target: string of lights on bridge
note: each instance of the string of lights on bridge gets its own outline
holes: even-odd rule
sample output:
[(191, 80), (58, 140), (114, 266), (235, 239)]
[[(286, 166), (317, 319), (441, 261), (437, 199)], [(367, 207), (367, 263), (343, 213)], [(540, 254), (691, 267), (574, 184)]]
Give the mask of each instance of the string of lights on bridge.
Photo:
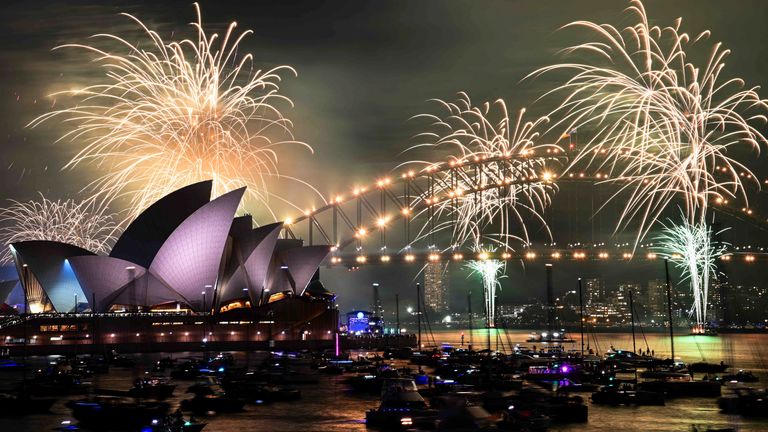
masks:
[[(479, 254), (459, 252), (441, 253), (434, 250), (417, 254), (410, 251), (409, 245), (402, 249), (406, 252), (393, 255), (385, 253), (370, 256), (362, 253), (352, 256), (338, 255), (340, 243), (332, 246), (331, 265), (360, 265), (374, 262), (387, 263), (399, 260), (406, 263), (433, 262), (449, 259), (458, 261), (469, 259), (532, 260), (539, 259), (607, 260), (614, 259), (625, 261), (640, 258), (650, 260), (657, 258), (655, 252), (637, 253), (626, 249), (620, 252), (575, 250), (535, 251), (526, 248), (524, 252), (504, 251), (495, 254), (484, 252)], [(468, 164), (478, 164), (515, 158), (528, 159), (536, 153), (533, 149), (523, 151), (519, 156), (510, 153), (497, 157), (476, 156), (470, 159), (453, 158), (445, 162), (431, 164), (420, 170), (409, 170), (398, 175), (381, 177), (370, 185), (353, 187), (350, 194), (333, 194), (327, 204), (319, 208), (313, 207), (304, 211), (300, 217), (285, 219), (284, 224), (289, 227), (326, 211), (361, 198), (367, 193), (378, 190), (385, 191), (397, 184), (432, 175), (441, 171), (460, 168)], [(608, 173), (567, 172), (559, 175), (554, 169), (544, 167), (538, 175), (521, 176), (517, 178), (506, 177), (495, 182), (482, 182), (475, 188), (455, 189), (442, 196), (419, 197), (414, 204), (425, 208), (449, 200), (494, 188), (538, 182), (552, 184), (563, 181), (605, 182), (612, 179)], [(358, 241), (376, 232), (383, 232), (396, 217), (409, 219), (418, 209), (415, 205), (401, 207), (398, 214), (380, 214), (369, 224), (358, 223), (353, 234)], [(755, 210), (746, 206), (740, 208), (728, 198), (718, 197), (712, 200), (716, 207), (734, 216), (748, 219), (763, 226), (768, 220), (757, 215)], [(756, 261), (758, 255), (764, 254), (762, 247), (742, 246), (729, 248), (733, 251), (719, 258), (724, 261), (732, 261), (738, 254), (747, 264)], [(561, 148), (547, 148), (545, 152), (551, 160), (569, 157)], [(741, 176), (748, 179), (752, 178), (751, 174), (742, 171)], [(719, 172), (725, 167), (716, 167)], [(620, 176), (613, 179), (620, 180), (624, 177)], [(768, 178), (763, 183), (768, 184)]]
[[(355, 267), (368, 264), (385, 264), (397, 262), (411, 264), (435, 263), (450, 260), (456, 261), (481, 260), (523, 261), (527, 262), (542, 261), (621, 261), (625, 262), (650, 261), (664, 259), (661, 255), (651, 250), (630, 252), (626, 249), (611, 251), (604, 249), (551, 249), (515, 251), (469, 253), (459, 252), (452, 252), (442, 253), (435, 251), (430, 251), (419, 253), (410, 252), (391, 255), (386, 253), (369, 255), (361, 254), (346, 256), (331, 256), (330, 265), (343, 265)], [(749, 264), (755, 262), (759, 259), (768, 259), (768, 253), (764, 247), (743, 246), (734, 248), (732, 252), (720, 256), (720, 260), (726, 262), (741, 262)], [(674, 260), (682, 257), (674, 253), (670, 258)], [(648, 245), (643, 249), (651, 249), (653, 245)]]

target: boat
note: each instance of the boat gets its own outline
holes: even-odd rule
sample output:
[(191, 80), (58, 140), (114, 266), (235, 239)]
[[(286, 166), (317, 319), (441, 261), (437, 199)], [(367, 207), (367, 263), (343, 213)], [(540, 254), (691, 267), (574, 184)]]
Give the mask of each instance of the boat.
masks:
[(510, 405), (503, 411), (501, 420), (498, 422), (497, 427), (502, 430), (529, 431), (546, 431), (550, 426), (551, 420), (548, 416), (527, 408), (521, 408), (515, 405)]
[(165, 416), (169, 409), (169, 404), (164, 402), (154, 402), (136, 401), (124, 398), (99, 396), (91, 398), (71, 401), (66, 404), (71, 410), (74, 418), (78, 420), (82, 426), (99, 430), (122, 429), (134, 429), (139, 428)]
[(12, 372), (22, 370), (26, 368), (26, 366), (24, 363), (15, 361), (10, 359), (0, 359), (0, 372)]
[(181, 402), (180, 406), (183, 411), (189, 411), (197, 413), (206, 413), (210, 412), (221, 413), (230, 413), (242, 411), (245, 404), (244, 400), (231, 397), (225, 394), (218, 394), (196, 395), (191, 399), (186, 399)]
[(109, 359), (109, 363), (117, 367), (124, 368), (131, 368), (135, 366), (135, 362), (133, 359), (123, 355), (118, 354), (114, 349), (110, 354)]
[(202, 371), (207, 367), (201, 359), (189, 358), (184, 361), (175, 365), (170, 374), (171, 378), (178, 380), (193, 380), (198, 378), (204, 374)]
[(759, 381), (759, 378), (750, 371), (739, 370), (737, 373), (733, 374), (724, 375), (720, 378), (724, 383), (728, 382), (754, 383)]
[(721, 386), (719, 382), (714, 380), (707, 380), (695, 381), (689, 374), (681, 373), (676, 374), (670, 374), (663, 378), (658, 380), (642, 382), (638, 386), (641, 390), (645, 390), (655, 392), (661, 392), (668, 396), (675, 397), (685, 396), (686, 397), (717, 397), (721, 395)]
[(163, 377), (150, 377), (148, 378), (137, 378), (134, 383), (133, 387), (127, 392), (131, 397), (165, 399), (172, 395), (177, 385), (171, 384)]
[(491, 414), (482, 407), (477, 405), (470, 404), (465, 397), (459, 395), (452, 397), (443, 397), (441, 407), (439, 411), (438, 418), (435, 422), (435, 429), (439, 431), (468, 431), (489, 430), (495, 422)]
[(82, 395), (88, 393), (91, 388), (91, 383), (85, 381), (78, 375), (66, 373), (59, 373), (47, 371), (48, 372), (41, 372), (35, 377), (22, 383), (21, 388), (26, 392), (33, 395), (47, 396), (56, 395)]
[(688, 365), (688, 371), (696, 373), (705, 373), (709, 374), (718, 373), (722, 373), (726, 371), (730, 366), (723, 362), (717, 363), (700, 362), (696, 362)]
[(246, 401), (229, 394), (220, 386), (215, 381), (211, 376), (205, 381), (199, 382), (189, 387), (187, 392), (196, 395), (191, 399), (186, 399), (181, 402), (180, 406), (182, 411), (189, 411), (199, 413), (215, 412), (220, 413), (229, 413), (242, 411)]
[(608, 385), (601, 387), (599, 391), (593, 393), (591, 399), (594, 404), (613, 405), (665, 405), (664, 395), (660, 392), (638, 389), (634, 384), (625, 382), (617, 385)]
[(366, 411), (366, 425), (370, 427), (376, 427), (389, 430), (389, 429), (415, 427), (433, 427), (435, 422), (438, 418), (438, 411), (428, 408), (425, 401), (418, 391), (415, 382), (412, 378), (399, 377), (385, 379), (381, 391), (381, 401), (379, 407)]
[(619, 365), (644, 366), (652, 365), (658, 360), (653, 357), (646, 355), (640, 355), (630, 350), (612, 349), (605, 353), (605, 360), (610, 363), (614, 363)]
[(251, 378), (247, 373), (246, 376), (241, 378), (225, 378), (221, 385), (227, 395), (238, 398), (244, 399), (250, 402), (261, 403), (265, 403), (289, 401), (297, 400), (301, 398), (301, 391), (297, 389), (287, 387), (268, 383)]
[(13, 416), (45, 413), (49, 412), (51, 407), (58, 400), (54, 398), (36, 397), (24, 394), (16, 394), (0, 393), (0, 415), (5, 416)]
[(193, 417), (191, 417), (186, 421), (181, 413), (178, 409), (173, 415), (167, 415), (160, 419), (153, 419), (151, 423), (141, 428), (141, 432), (200, 432), (208, 424), (195, 421)]
[(695, 425), (691, 425), (691, 432), (736, 432), (736, 429), (726, 426), (721, 427), (709, 425), (697, 425), (693, 424)]
[(737, 414), (745, 416), (764, 417), (768, 416), (768, 392), (764, 389), (755, 389), (747, 387), (738, 387), (733, 389), (733, 393), (719, 398), (717, 402), (721, 411), (728, 414)]
[(719, 336), (716, 328), (709, 326), (699, 325), (695, 325), (691, 330), (688, 336)]
[(521, 409), (526, 409), (547, 416), (552, 422), (561, 423), (583, 423), (588, 421), (588, 407), (580, 396), (574, 396), (550, 392), (536, 387), (529, 387), (522, 389), (519, 393), (519, 398), (514, 405)]
[(547, 332), (547, 331), (539, 333), (531, 333), (529, 337), (526, 341), (530, 343), (552, 343), (556, 344), (563, 343), (571, 343), (575, 341), (572, 338), (568, 337), (564, 329), (562, 329), (559, 331)]

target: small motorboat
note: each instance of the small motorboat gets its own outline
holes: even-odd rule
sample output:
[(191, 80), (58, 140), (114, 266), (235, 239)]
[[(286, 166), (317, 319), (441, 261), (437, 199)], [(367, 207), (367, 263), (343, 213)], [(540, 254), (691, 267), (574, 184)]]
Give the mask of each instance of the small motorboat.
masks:
[(203, 381), (190, 386), (187, 392), (196, 395), (191, 399), (187, 399), (182, 401), (180, 406), (183, 411), (189, 411), (197, 413), (206, 413), (210, 412), (225, 413), (237, 412), (242, 411), (246, 401), (229, 394), (219, 385), (215, 381), (213, 377), (208, 377), (207, 381)]
[(83, 381), (82, 376), (54, 367), (43, 370), (39, 370), (34, 378), (23, 382), (20, 386), (24, 392), (34, 395), (44, 396), (59, 395), (80, 395), (88, 393), (91, 389), (91, 382)]
[(169, 404), (162, 402), (137, 402), (133, 400), (124, 398), (96, 396), (98, 397), (70, 401), (66, 404), (72, 411), (73, 416), (85, 427), (101, 430), (124, 429), (134, 429), (152, 423), (152, 421), (163, 417), (169, 410)]
[(433, 427), (438, 417), (438, 411), (428, 408), (425, 401), (418, 391), (415, 382), (412, 378), (400, 377), (396, 378), (388, 378), (383, 382), (381, 397), (381, 402), (378, 408), (366, 411), (366, 425), (370, 427), (376, 427), (389, 430), (399, 428), (422, 427)]
[(594, 404), (613, 405), (665, 405), (665, 402), (663, 393), (638, 389), (634, 384), (628, 383), (621, 383), (617, 385), (609, 385), (601, 387), (599, 391), (593, 393), (591, 399)]
[(740, 370), (734, 374), (723, 375), (720, 379), (724, 382), (734, 382), (751, 383), (758, 382), (759, 378), (750, 371), (746, 371)]
[(182, 410), (197, 413), (207, 413), (211, 412), (220, 413), (229, 413), (242, 411), (245, 404), (245, 400), (230, 397), (225, 394), (212, 394), (208, 395), (197, 395), (191, 399), (183, 400), (180, 405)]
[(25, 394), (12, 394), (2, 393), (0, 396), (0, 416), (15, 416), (33, 414), (48, 413), (50, 409), (57, 399), (53, 398), (35, 397)]
[(171, 384), (163, 377), (150, 377), (148, 378), (137, 378), (134, 383), (134, 386), (127, 392), (131, 397), (165, 399), (172, 395), (177, 385)]
[(463, 397), (459, 395), (452, 397), (443, 397), (437, 420), (435, 424), (437, 431), (468, 431), (489, 430), (495, 422), (492, 416), (481, 406), (471, 404)]
[(141, 428), (142, 432), (200, 432), (208, 424), (195, 421), (193, 416), (188, 419), (184, 419), (182, 412), (178, 410), (174, 414), (165, 416), (160, 419), (153, 419), (151, 423)]
[(229, 381), (225, 381), (222, 386), (228, 396), (245, 399), (250, 402), (259, 403), (265, 403), (289, 401), (297, 400), (301, 398), (301, 391), (297, 389), (261, 382), (244, 380), (244, 381), (233, 380)]
[(764, 389), (755, 389), (747, 387), (738, 387), (733, 389), (733, 393), (719, 398), (718, 401), (718, 406), (724, 413), (733, 414), (737, 414), (745, 416), (764, 417), (768, 416), (768, 392)]
[(709, 374), (722, 373), (727, 370), (730, 366), (723, 362), (717, 363), (699, 362), (695, 362), (688, 365), (688, 371), (696, 373), (705, 373)]
[(689, 374), (681, 373), (668, 375), (662, 379), (643, 382), (638, 385), (639, 389), (654, 392), (660, 392), (672, 397), (719, 397), (721, 394), (721, 386), (720, 382), (713, 380), (705, 380), (695, 381)]
[(110, 354), (109, 362), (113, 365), (117, 367), (124, 368), (131, 368), (135, 366), (135, 360), (126, 356), (118, 354), (114, 349)]
[(526, 341), (530, 343), (545, 343), (550, 344), (571, 343), (575, 341), (572, 338), (568, 337), (564, 329), (559, 330), (561, 331), (546, 332), (536, 333), (532, 333)]
[(545, 431), (550, 427), (551, 421), (549, 417), (534, 410), (526, 408), (521, 408), (515, 405), (510, 405), (503, 411), (501, 420), (497, 424), (498, 428), (502, 430), (527, 431)]

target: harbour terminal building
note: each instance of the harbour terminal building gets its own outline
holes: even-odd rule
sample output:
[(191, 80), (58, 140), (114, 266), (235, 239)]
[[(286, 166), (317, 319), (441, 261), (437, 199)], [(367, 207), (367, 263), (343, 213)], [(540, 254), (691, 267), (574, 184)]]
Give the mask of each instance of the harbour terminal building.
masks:
[(203, 181), (175, 191), (151, 205), (131, 223), (117, 240), (108, 256), (102, 256), (73, 245), (49, 241), (30, 241), (15, 243), (10, 246), (25, 298), (24, 314), (7, 317), (0, 322), (0, 343), (11, 346), (24, 342), (25, 349), (50, 345), (111, 345), (128, 349), (145, 350), (156, 345), (177, 345), (177, 349), (192, 348), (201, 344), (233, 346), (239, 348), (280, 345), (295, 341), (310, 342), (333, 341), (338, 321), (335, 297), (319, 280), (319, 266), (330, 252), (330, 246), (303, 246), (301, 240), (279, 238), (282, 222), (254, 228), (251, 216), (234, 217), (246, 188), (237, 189), (211, 200), (212, 181)]

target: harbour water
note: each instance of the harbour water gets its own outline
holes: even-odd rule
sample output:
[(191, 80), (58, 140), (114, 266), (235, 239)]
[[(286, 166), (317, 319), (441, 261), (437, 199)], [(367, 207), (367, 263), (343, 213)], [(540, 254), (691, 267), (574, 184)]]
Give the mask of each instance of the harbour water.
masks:
[[(321, 376), (319, 384), (298, 385), (302, 392), (301, 401), (247, 406), (242, 413), (212, 416), (202, 419), (209, 424), (204, 430), (208, 432), (259, 431), (293, 431), (308, 432), (365, 431), (365, 410), (378, 405), (378, 397), (351, 393), (343, 382), (344, 376)], [(721, 427), (729, 426), (741, 431), (768, 431), (768, 419), (749, 419), (721, 414), (714, 399), (681, 398), (670, 401), (664, 406), (620, 407), (590, 406), (589, 423), (551, 427), (551, 431), (688, 431), (693, 424)], [(760, 377), (760, 386), (768, 382), (768, 334), (725, 334), (718, 336), (679, 336), (675, 338), (676, 356), (687, 362), (701, 361), (718, 362), (722, 360), (738, 369), (750, 370)], [(50, 414), (0, 419), (0, 431), (32, 430), (37, 431), (52, 430), (68, 420), (75, 421), (64, 404), (67, 399), (62, 399), (53, 406)], [(134, 369), (112, 368), (109, 374), (93, 376), (94, 385), (102, 388), (123, 389), (130, 387), (133, 379), (143, 374), (154, 361), (168, 355), (158, 354), (131, 356), (138, 362)], [(606, 333), (590, 336), (590, 346), (602, 352), (612, 347), (632, 349), (632, 339), (630, 333)], [(530, 332), (514, 330), (491, 338), (494, 349), (497, 339), (501, 348), (510, 344), (533, 345), (524, 341)], [(659, 356), (667, 355), (669, 348), (668, 335), (655, 333), (646, 335), (648, 346)], [(457, 346), (461, 343), (462, 330), (445, 330), (432, 333), (437, 344), (447, 343)], [(194, 381), (176, 381), (178, 386), (173, 398), (169, 400), (173, 406), (192, 396), (184, 391)], [(263, 353), (234, 353), (238, 363), (254, 366), (263, 358)], [(477, 349), (484, 348), (487, 339), (485, 330), (476, 330), (471, 337)], [(31, 363), (42, 365), (54, 359), (40, 357), (29, 359)], [(638, 349), (646, 347), (645, 339), (639, 334), (637, 340)], [(573, 347), (579, 350), (580, 341), (575, 333)], [(432, 337), (424, 334), (423, 343), (432, 343)], [(191, 353), (174, 353), (173, 357), (185, 357)], [(469, 340), (469, 334), (464, 330), (465, 345)], [(9, 375), (4, 377), (6, 384), (14, 378)]]

